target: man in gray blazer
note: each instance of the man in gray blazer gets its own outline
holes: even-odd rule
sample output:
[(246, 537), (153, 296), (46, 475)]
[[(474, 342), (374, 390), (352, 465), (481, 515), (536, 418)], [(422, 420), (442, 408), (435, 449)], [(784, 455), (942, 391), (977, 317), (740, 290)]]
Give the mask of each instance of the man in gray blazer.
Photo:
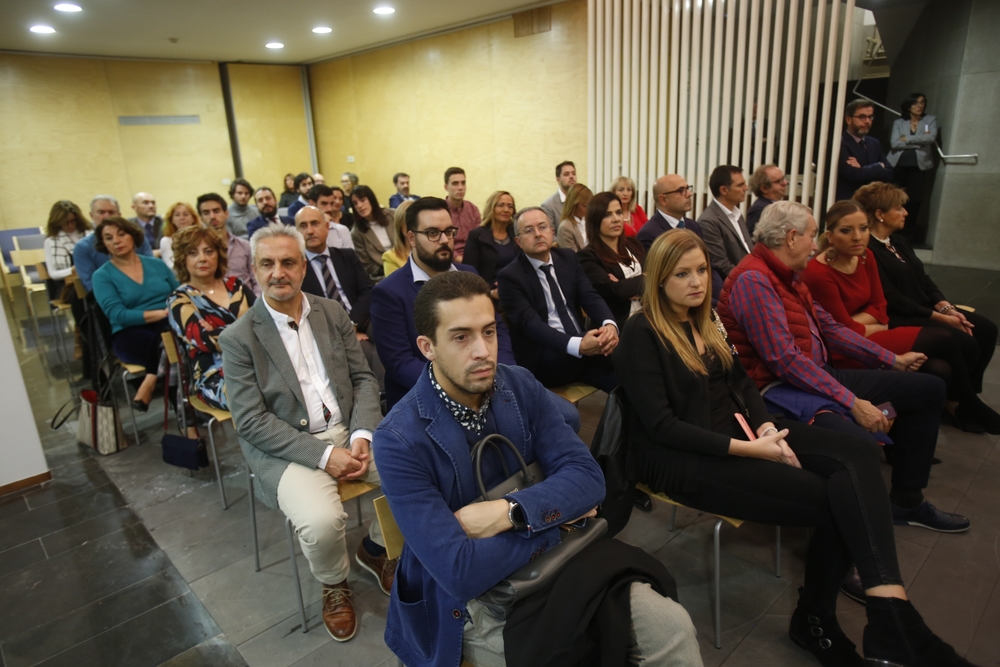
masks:
[(713, 170), (709, 180), (709, 186), (713, 196), (713, 200), (697, 219), (703, 231), (703, 239), (709, 251), (712, 269), (716, 270), (725, 278), (741, 259), (750, 253), (753, 244), (744, 218), (739, 208), (746, 197), (748, 187), (741, 168), (729, 165), (722, 165)]
[[(381, 415), (377, 383), (356, 338), (354, 327), (343, 307), (337, 302), (301, 293), (301, 286), (307, 270), (304, 239), (296, 228), (275, 223), (256, 231), (251, 241), (254, 270), (264, 293), (247, 314), (225, 330), (220, 337), (228, 397), (243, 453), (257, 480), (257, 494), (269, 507), (281, 510), (293, 523), (313, 574), (323, 585), (323, 621), (333, 640), (349, 641), (357, 631), (357, 619), (347, 579), (350, 563), (345, 542), (346, 515), (338, 491), (338, 483), (349, 479), (380, 483), (369, 445)], [(357, 563), (377, 577), (381, 589), (388, 595), (394, 578), (395, 560), (388, 560), (378, 522), (374, 520), (356, 555)]]
[(554, 229), (558, 227), (566, 197), (570, 188), (577, 183), (577, 175), (574, 163), (570, 161), (564, 161), (555, 167), (558, 188), (556, 192), (543, 202), (540, 206), (549, 218)]

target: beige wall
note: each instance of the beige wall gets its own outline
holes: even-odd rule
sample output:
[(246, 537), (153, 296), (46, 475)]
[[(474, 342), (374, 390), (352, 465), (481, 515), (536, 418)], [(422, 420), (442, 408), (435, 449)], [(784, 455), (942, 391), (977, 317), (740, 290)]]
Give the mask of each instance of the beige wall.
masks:
[(576, 161), (581, 181), (587, 183), (586, 46), (586, 1), (576, 0), (552, 6), (552, 31), (515, 40), (511, 19), (309, 67), (320, 167), (330, 181), (346, 170), (358, 173), (362, 183), (372, 186), (384, 205), (394, 190), (391, 179), (397, 170), (411, 174), (411, 190), (417, 194), (443, 196), (443, 173), (450, 166), (463, 166), (468, 176), (468, 199), (481, 206), (495, 189), (511, 190), (519, 206), (538, 204), (555, 191), (554, 165), (566, 159)]
[(271, 187), (279, 197), (283, 189), (283, 178), (286, 173), (311, 172), (311, 159), (309, 149), (300, 68), (296, 66), (284, 66), (229, 64), (228, 69), (244, 176), (255, 187), (266, 185)]

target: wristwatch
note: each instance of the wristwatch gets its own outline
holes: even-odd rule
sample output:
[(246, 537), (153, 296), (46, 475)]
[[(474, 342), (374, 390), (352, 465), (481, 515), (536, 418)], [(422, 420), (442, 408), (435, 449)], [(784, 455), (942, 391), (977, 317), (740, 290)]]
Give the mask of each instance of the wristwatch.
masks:
[(509, 507), (508, 514), (508, 518), (512, 526), (513, 531), (520, 532), (527, 530), (527, 524), (524, 518), (523, 511), (519, 503), (515, 501), (508, 500)]

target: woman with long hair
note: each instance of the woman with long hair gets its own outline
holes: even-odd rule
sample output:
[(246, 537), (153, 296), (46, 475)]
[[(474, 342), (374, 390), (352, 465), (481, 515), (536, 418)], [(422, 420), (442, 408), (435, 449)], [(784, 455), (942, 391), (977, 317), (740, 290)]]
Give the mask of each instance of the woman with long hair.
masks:
[(939, 130), (936, 117), (926, 113), (927, 101), (925, 94), (917, 92), (909, 94), (900, 105), (901, 117), (894, 121), (890, 137), (891, 149), (886, 157), (893, 166), (893, 181), (899, 188), (905, 188), (910, 199), (904, 205), (911, 217), (911, 224), (901, 232), (912, 243), (922, 243), (926, 234), (919, 216), (921, 205), (925, 198), (925, 194), (931, 190), (933, 179), (932, 173), (936, 163), (936, 144)]
[(192, 226), (201, 226), (200, 218), (192, 205), (182, 202), (177, 202), (170, 207), (164, 217), (163, 235), (159, 247), (161, 260), (174, 272), (174, 266), (173, 236), (178, 232)]
[(289, 173), (284, 176), (284, 188), (280, 196), (280, 199), (278, 203), (279, 208), (286, 208), (292, 205), (299, 197), (299, 193), (296, 189), (294, 184), (295, 174)]
[[(85, 313), (83, 302), (77, 298), (75, 289), (65, 289), (67, 277), (75, 276), (73, 253), (76, 244), (92, 230), (92, 226), (76, 203), (66, 200), (61, 200), (52, 205), (45, 230), (46, 236), (43, 243), (46, 269), (48, 273), (46, 284), (49, 300), (62, 299), (69, 302), (74, 320), (78, 326)], [(81, 358), (84, 352), (81, 339), (79, 326), (75, 330), (75, 341), (74, 358)], [(89, 365), (85, 360), (85, 368), (89, 369)]]
[(409, 260), (410, 248), (406, 234), (407, 230), (406, 226), (405, 213), (407, 209), (414, 200), (406, 200), (394, 210), (393, 219), (393, 246), (382, 254), (382, 260), (384, 276), (387, 276), (404, 265)]
[(374, 282), (378, 282), (385, 276), (382, 260), (383, 254), (393, 246), (390, 225), (393, 216), (391, 211), (380, 207), (377, 197), (371, 188), (365, 185), (358, 185), (350, 192), (351, 208), (355, 223), (351, 231), (351, 235), (358, 258)]
[[(877, 446), (865, 439), (782, 419), (773, 422), (753, 381), (748, 378), (710, 304), (711, 276), (707, 248), (692, 231), (681, 229), (665, 232), (653, 244), (647, 256), (643, 311), (628, 320), (613, 356), (617, 375), (631, 405), (629, 431), (638, 480), (686, 505), (709, 512), (765, 524), (815, 527), (808, 547), (804, 580), (788, 631), (792, 640), (827, 665), (904, 665), (908, 667), (955, 667), (971, 665), (929, 630), (907, 597), (899, 569), (889, 499), (880, 469)], [(854, 562), (868, 597), (863, 647), (865, 664), (839, 625), (835, 610), (840, 584)]]
[(567, 193), (558, 227), (556, 238), (559, 247), (567, 248), (576, 252), (584, 248), (590, 240), (586, 234), (585, 221), (586, 209), (593, 195), (592, 191), (585, 185), (578, 183), (572, 186)]
[(648, 221), (648, 217), (642, 207), (638, 205), (635, 182), (629, 176), (619, 176), (612, 183), (608, 190), (618, 196), (622, 209), (622, 215), (625, 236), (635, 237), (643, 225)]
[(496, 277), (500, 270), (512, 262), (517, 257), (518, 247), (515, 243), (512, 224), (516, 210), (515, 201), (511, 192), (500, 190), (490, 195), (485, 205), (482, 225), (470, 231), (466, 244), (462, 262), (474, 267), (491, 286), (491, 294), (494, 301), (498, 298)]

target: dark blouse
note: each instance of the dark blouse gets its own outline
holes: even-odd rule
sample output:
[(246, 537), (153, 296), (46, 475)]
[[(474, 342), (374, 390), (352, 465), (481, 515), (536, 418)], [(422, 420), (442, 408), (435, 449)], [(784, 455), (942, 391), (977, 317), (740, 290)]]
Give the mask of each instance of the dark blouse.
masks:
[(518, 247), (510, 236), (506, 239), (507, 243), (501, 243), (490, 233), (490, 237), (498, 255), (495, 269), (497, 272), (512, 262), (516, 257), (518, 251)]
[(873, 237), (869, 241), (868, 246), (876, 260), (883, 290), (886, 301), (890, 327), (901, 326), (911, 323), (915, 319), (927, 319), (931, 317), (934, 305), (946, 298), (925, 271), (923, 265), (906, 240), (900, 233), (890, 235), (890, 242), (902, 258), (898, 258), (886, 245)]
[(733, 399), (728, 379), (728, 373), (717, 356), (711, 353), (706, 347), (706, 352), (701, 357), (708, 371), (709, 394), (711, 406), (711, 431), (724, 434), (736, 439), (745, 439), (746, 436), (734, 415), (741, 410)]

